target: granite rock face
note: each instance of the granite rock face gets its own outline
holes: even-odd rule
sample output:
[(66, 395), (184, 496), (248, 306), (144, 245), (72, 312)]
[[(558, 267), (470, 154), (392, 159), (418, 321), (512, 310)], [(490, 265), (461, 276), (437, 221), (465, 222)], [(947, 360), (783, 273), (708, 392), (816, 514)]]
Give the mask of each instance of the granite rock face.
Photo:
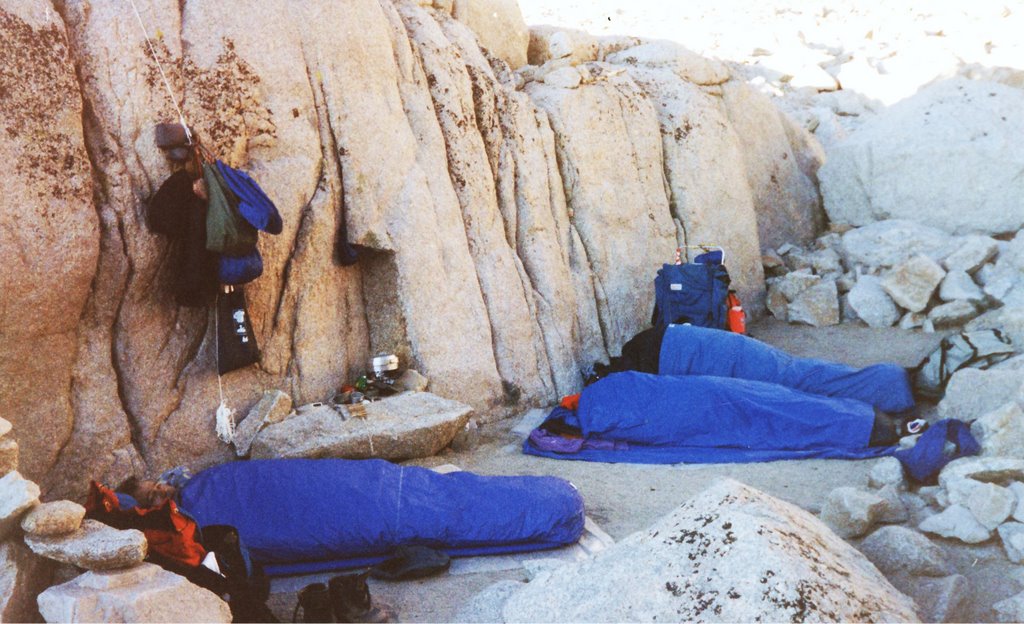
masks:
[(839, 621), (918, 621), (912, 601), (892, 587), (873, 565), (810, 514), (734, 481), (722, 479), (641, 533), (636, 533), (585, 562), (564, 565), (532, 581), (510, 597), (502, 612), (506, 622), (677, 621), (789, 621), (793, 619)]
[[(787, 225), (798, 240), (812, 239), (824, 222), (814, 181), (822, 150), (812, 137), (722, 65), (676, 46), (627, 41), (594, 47), (567, 36), (548, 41), (548, 63), (577, 70), (580, 82), (569, 89), (536, 80), (538, 68), (515, 68), (526, 60), (528, 36), (512, 0), (420, 3), (380, 0), (241, 3), (156, 0), (142, 9), (145, 22), (162, 25), (157, 54), (188, 121), (214, 154), (254, 176), (283, 215), (284, 232), (259, 240), (265, 272), (244, 290), (261, 353), (260, 364), (224, 376), (225, 403), (238, 414), (246, 413), (269, 387), (284, 390), (299, 404), (325, 400), (364, 370), (370, 354), (386, 350), (430, 378), (433, 393), (472, 405), (483, 423), (579, 390), (586, 365), (618, 354), (624, 342), (648, 323), (654, 270), (682, 245), (725, 240), (744, 308), (755, 317), (764, 309), (759, 237)], [(213, 332), (208, 310), (178, 307), (170, 291), (176, 266), (169, 243), (146, 227), (146, 204), (172, 169), (154, 143), (153, 127), (178, 117), (131, 12), (109, 3), (69, 3), (59, 12), (46, 0), (0, 0), (0, 40), (5, 41), (0, 122), (7, 130), (0, 147), (9, 172), (1, 177), (7, 221), (23, 224), (0, 233), (0, 247), (22, 250), (0, 280), (6, 303), (0, 312), (0, 389), (19, 434), (23, 471), (53, 497), (80, 497), (90, 477), (109, 482), (186, 463), (197, 469), (232, 459), (234, 450), (218, 441), (210, 418), (219, 403)], [(363, 255), (353, 267), (336, 264), (334, 254), (341, 220)]]

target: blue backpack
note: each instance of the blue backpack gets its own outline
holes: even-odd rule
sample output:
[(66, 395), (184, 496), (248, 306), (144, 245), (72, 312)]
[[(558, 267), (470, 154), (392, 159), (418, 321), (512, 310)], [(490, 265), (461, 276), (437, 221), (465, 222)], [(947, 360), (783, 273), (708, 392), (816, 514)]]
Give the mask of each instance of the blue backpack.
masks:
[(655, 281), (655, 307), (651, 323), (659, 329), (675, 323), (689, 323), (695, 326), (726, 330), (728, 322), (727, 300), (731, 281), (728, 272), (722, 263), (720, 251), (698, 255), (693, 262), (682, 264), (666, 264), (659, 270)]

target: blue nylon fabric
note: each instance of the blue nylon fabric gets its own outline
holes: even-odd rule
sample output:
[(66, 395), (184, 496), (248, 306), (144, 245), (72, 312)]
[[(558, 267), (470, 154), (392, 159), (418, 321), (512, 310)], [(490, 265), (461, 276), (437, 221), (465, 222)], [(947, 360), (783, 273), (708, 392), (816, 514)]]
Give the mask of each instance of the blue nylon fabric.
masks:
[[(932, 425), (921, 436), (912, 448), (895, 451), (895, 457), (900, 460), (912, 479), (921, 482), (932, 482), (947, 463), (960, 457), (978, 455), (982, 448), (972, 434), (968, 425), (956, 419), (944, 419)], [(956, 451), (947, 454), (944, 449), (947, 440), (955, 443)]]
[(726, 327), (727, 321), (726, 301), (728, 294), (728, 273), (723, 265), (715, 263), (694, 263), (680, 264), (665, 264), (658, 271), (654, 281), (656, 306), (654, 324), (659, 327), (665, 326), (684, 316), (694, 325), (722, 329)]
[(814, 458), (859, 459), (892, 455), (894, 447), (868, 447), (874, 416), (874, 408), (858, 400), (824, 397), (765, 382), (706, 376), (662, 376), (629, 371), (613, 374), (584, 389), (574, 418), (565, 421), (578, 426), (584, 436), (629, 443), (625, 450), (583, 449), (577, 453), (563, 454), (537, 449), (527, 441), (522, 449), (528, 454), (561, 459), (658, 464), (675, 463), (735, 463)]
[(896, 413), (913, 408), (914, 400), (907, 373), (903, 368), (892, 364), (879, 364), (860, 369), (828, 361), (795, 357), (759, 341), (739, 334), (685, 325), (670, 325), (665, 332), (659, 359), (659, 375), (710, 375), (768, 382), (823, 396), (857, 399), (886, 412)]
[(275, 235), (281, 233), (283, 229), (283, 221), (275, 205), (255, 181), (245, 172), (231, 167), (217, 159), (216, 165), (229, 189), (239, 198), (238, 212), (256, 229)]
[(301, 570), (304, 563), (317, 570), (327, 564), (337, 568), (345, 567), (345, 560), (386, 556), (398, 545), (427, 545), (453, 554), (502, 551), (510, 548), (543, 549), (576, 542), (584, 529), (583, 499), (569, 482), (553, 477), (492, 477), (460, 472), (442, 475), (423, 468), (398, 466), (382, 460), (302, 459), (276, 459), (226, 463), (198, 473), (181, 489), (181, 506), (195, 517), (199, 525), (224, 524), (235, 526), (255, 561), (264, 565), (275, 564)]
[(218, 259), (218, 277), (221, 284), (240, 285), (250, 282), (262, 275), (264, 269), (263, 260), (257, 248), (250, 253), (243, 256), (230, 256), (223, 253)]

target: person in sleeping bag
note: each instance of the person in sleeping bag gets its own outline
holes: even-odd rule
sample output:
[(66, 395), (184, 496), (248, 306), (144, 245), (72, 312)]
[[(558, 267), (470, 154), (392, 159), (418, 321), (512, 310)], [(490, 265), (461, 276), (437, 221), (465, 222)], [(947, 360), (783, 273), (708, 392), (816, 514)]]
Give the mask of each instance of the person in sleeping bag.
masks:
[(229, 462), (189, 475), (179, 473), (176, 479), (166, 473), (159, 481), (142, 481), (130, 492), (143, 506), (171, 498), (201, 526), (228, 525), (236, 528), (254, 563), (262, 564), (269, 576), (369, 566), (389, 558), (399, 546), (427, 546), (454, 556), (548, 549), (577, 542), (584, 526), (583, 500), (574, 486), (561, 478), (542, 476), (486, 476), (465, 472), (441, 474), (425, 468), (398, 465), (383, 460), (307, 459), (267, 459)]
[(581, 394), (566, 398), (524, 442), (523, 453), (558, 459), (659, 464), (682, 463), (729, 463), (811, 458), (857, 459), (892, 455), (903, 431), (897, 421), (866, 402), (852, 398), (826, 396), (764, 381), (708, 375), (658, 375), (633, 371), (615, 372), (585, 387)]
[(642, 331), (624, 345), (621, 357), (613, 357), (608, 365), (596, 364), (589, 383), (615, 372), (631, 370), (660, 375), (704, 375), (766, 382), (809, 393), (829, 397), (856, 399), (888, 414), (907, 416), (915, 405), (908, 372), (898, 365), (885, 363), (859, 368), (817, 359), (796, 357), (748, 336), (720, 330), (686, 325), (670, 325), (662, 329), (653, 328)]

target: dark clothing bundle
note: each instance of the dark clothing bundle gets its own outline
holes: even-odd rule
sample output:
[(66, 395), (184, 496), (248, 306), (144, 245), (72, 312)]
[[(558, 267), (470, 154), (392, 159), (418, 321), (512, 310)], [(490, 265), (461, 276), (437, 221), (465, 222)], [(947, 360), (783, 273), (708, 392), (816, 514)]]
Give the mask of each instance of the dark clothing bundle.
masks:
[[(224, 294), (218, 299), (216, 331), (219, 375), (258, 362), (259, 352), (245, 304), (244, 294), (232, 287), (251, 282), (263, 273), (263, 263), (257, 247), (259, 230), (278, 235), (283, 229), (283, 222), (275, 206), (254, 180), (244, 172), (231, 168), (219, 160), (200, 164), (195, 151), (196, 179), (185, 169), (175, 172), (163, 184), (151, 200), (148, 209), (148, 219), (151, 230), (166, 236), (172, 241), (171, 267), (174, 272), (172, 287), (177, 303), (182, 306), (201, 307), (209, 305), (218, 290), (218, 284), (224, 285)], [(197, 194), (197, 186), (205, 189), (206, 201)], [(198, 146), (190, 146), (189, 150), (199, 150)]]

